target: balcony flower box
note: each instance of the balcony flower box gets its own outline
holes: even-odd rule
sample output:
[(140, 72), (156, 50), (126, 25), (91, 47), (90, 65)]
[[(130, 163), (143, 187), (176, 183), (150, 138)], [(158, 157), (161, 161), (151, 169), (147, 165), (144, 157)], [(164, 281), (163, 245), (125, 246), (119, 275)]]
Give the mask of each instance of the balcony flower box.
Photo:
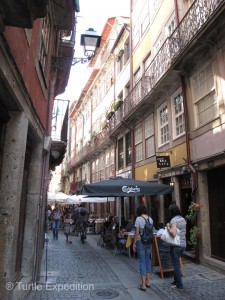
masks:
[(106, 113), (106, 119), (109, 120), (112, 118), (115, 113), (114, 111), (109, 111), (111, 112)]
[(112, 108), (115, 112), (116, 111), (122, 106), (123, 102), (122, 100), (121, 100), (117, 102), (112, 104)]

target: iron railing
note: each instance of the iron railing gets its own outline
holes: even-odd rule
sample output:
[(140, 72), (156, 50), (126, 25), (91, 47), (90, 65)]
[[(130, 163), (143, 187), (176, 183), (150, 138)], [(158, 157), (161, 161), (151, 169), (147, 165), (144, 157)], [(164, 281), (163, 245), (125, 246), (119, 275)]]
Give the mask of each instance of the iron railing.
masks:
[(172, 34), (166, 39), (143, 76), (124, 100), (123, 104), (120, 108), (109, 121), (107, 128), (98, 134), (94, 142), (88, 145), (85, 145), (82, 150), (72, 156), (69, 165), (70, 168), (83, 161), (83, 160), (89, 156), (104, 144), (109, 138), (109, 133), (122, 123), (123, 119), (127, 117), (133, 113), (137, 105), (147, 97), (155, 86), (178, 58), (202, 29), (211, 19), (213, 16), (225, 2), (224, 0), (196, 0), (192, 5), (182, 20)]
[[(162, 77), (170, 68), (175, 61), (183, 52), (201, 30), (209, 21), (225, 2), (224, 0), (196, 0), (192, 5), (182, 20), (172, 34), (166, 39), (143, 76), (124, 100), (123, 113), (124, 119), (134, 112), (136, 106), (149, 94)], [(117, 111), (110, 121), (109, 131), (112, 131), (119, 124), (117, 120)]]

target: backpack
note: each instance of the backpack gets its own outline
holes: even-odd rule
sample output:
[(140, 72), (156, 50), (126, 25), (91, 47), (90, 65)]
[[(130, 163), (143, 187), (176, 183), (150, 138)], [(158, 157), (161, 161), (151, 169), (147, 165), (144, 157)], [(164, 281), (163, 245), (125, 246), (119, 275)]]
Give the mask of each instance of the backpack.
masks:
[(139, 236), (141, 236), (141, 240), (142, 244), (147, 245), (152, 244), (153, 240), (153, 225), (154, 224), (150, 223), (149, 219), (150, 218), (146, 219), (143, 217), (142, 217), (145, 221), (145, 225), (143, 229), (142, 234)]

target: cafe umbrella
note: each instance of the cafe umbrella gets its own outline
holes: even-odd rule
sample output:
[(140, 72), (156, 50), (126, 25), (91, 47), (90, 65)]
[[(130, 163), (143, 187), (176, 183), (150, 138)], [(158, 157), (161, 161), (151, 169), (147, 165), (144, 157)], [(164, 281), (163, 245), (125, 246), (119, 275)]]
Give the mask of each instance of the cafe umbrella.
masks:
[(173, 186), (161, 184), (155, 182), (143, 181), (131, 179), (120, 177), (114, 177), (105, 180), (89, 184), (83, 185), (81, 189), (81, 194), (86, 195), (90, 197), (127, 197), (134, 196), (153, 195), (157, 195), (168, 194), (173, 192)]

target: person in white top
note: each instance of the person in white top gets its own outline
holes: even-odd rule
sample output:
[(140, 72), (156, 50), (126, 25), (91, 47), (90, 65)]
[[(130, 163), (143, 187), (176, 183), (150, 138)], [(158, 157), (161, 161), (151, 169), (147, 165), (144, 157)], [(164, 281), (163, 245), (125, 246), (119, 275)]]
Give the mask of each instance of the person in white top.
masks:
[(162, 235), (164, 232), (165, 231), (163, 223), (159, 223), (158, 226), (159, 230), (155, 233), (158, 235)]
[(146, 291), (146, 287), (150, 289), (150, 282), (151, 262), (151, 258), (150, 260), (151, 252), (151, 243), (146, 245), (141, 242), (141, 235), (145, 226), (146, 220), (149, 220), (150, 224), (154, 225), (153, 224), (153, 221), (151, 217), (149, 217), (147, 208), (143, 205), (141, 205), (136, 209), (137, 217), (135, 223), (135, 233), (133, 245), (133, 251), (137, 253), (139, 261), (139, 266), (141, 277), (141, 284), (138, 288), (142, 291)]

